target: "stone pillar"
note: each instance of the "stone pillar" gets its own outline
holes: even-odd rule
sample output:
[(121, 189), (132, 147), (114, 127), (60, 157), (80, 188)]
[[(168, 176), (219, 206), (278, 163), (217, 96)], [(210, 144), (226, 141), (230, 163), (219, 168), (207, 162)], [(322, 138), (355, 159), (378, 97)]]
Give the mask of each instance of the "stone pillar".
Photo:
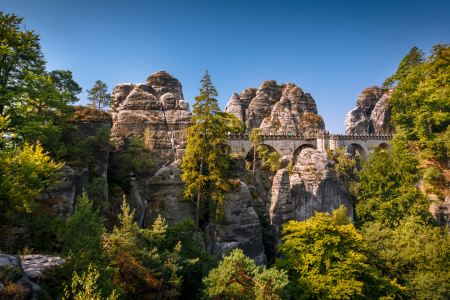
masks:
[(330, 141), (329, 136), (323, 135), (319, 135), (321, 136), (317, 136), (317, 150), (324, 150), (329, 149), (330, 145)]

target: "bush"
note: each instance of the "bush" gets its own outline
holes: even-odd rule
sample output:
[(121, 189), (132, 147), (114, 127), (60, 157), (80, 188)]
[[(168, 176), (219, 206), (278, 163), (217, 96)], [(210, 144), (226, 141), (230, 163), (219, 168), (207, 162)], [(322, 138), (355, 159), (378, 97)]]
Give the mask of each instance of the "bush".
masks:
[(30, 292), (29, 288), (25, 287), (20, 283), (12, 283), (7, 285), (2, 289), (0, 291), (0, 299), (5, 300), (25, 300), (29, 297), (27, 297)]
[(441, 174), (438, 168), (434, 166), (431, 166), (425, 170), (423, 176), (423, 183), (426, 185), (433, 184), (431, 183), (436, 183), (439, 179), (441, 175)]

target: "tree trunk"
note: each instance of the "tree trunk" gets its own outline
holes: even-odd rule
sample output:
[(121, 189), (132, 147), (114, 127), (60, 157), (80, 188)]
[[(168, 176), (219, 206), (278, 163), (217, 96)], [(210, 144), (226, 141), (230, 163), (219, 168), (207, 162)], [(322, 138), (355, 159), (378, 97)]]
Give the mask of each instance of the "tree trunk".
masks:
[[(199, 206), (201, 198), (201, 181), (199, 184), (198, 192), (197, 203), (196, 218), (195, 223), (198, 228), (199, 226)], [(200, 177), (202, 176), (203, 164), (203, 156), (201, 157), (200, 172)]]

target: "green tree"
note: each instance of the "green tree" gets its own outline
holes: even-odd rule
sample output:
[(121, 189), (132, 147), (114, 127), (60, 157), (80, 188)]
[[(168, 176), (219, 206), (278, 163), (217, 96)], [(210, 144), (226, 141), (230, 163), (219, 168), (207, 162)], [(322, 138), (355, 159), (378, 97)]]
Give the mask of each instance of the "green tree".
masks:
[(389, 101), (389, 105), (392, 109), (392, 120), (399, 128), (405, 132), (407, 138), (419, 145), (419, 149), (423, 154), (432, 155), (438, 158), (442, 158), (446, 157), (446, 150), (445, 145), (439, 137), (447, 128), (450, 124), (450, 44), (438, 44), (433, 47), (427, 61), (409, 69), (406, 77), (402, 77), (398, 82), (394, 92)]
[(408, 54), (404, 57), (400, 63), (398, 68), (395, 74), (385, 80), (383, 84), (384, 87), (393, 87), (397, 83), (407, 77), (411, 69), (425, 62), (425, 54), (421, 49), (420, 51), (417, 47), (413, 47)]
[[(184, 197), (189, 198), (193, 198), (197, 193), (197, 202), (196, 223), (197, 227), (199, 223), (200, 203), (203, 195), (207, 192), (212, 200), (219, 203), (223, 202), (223, 196), (222, 191), (230, 188), (230, 184), (226, 175), (229, 165), (229, 161), (224, 158), (227, 151), (227, 142), (228, 132), (242, 132), (244, 129), (244, 124), (238, 120), (235, 116), (221, 111), (218, 105), (216, 98), (218, 94), (211, 81), (207, 70), (205, 75), (201, 81), (200, 95), (195, 98), (196, 102), (193, 106), (193, 114), (192, 121), (193, 125), (186, 130), (187, 138), (187, 148), (182, 161), (182, 166), (183, 174), (180, 176), (185, 183)], [(208, 184), (208, 191), (203, 189)], [(204, 174), (204, 167), (208, 172)]]
[(4, 116), (4, 112), (5, 106), (10, 106), (14, 101), (18, 95), (22, 94), (23, 83), (26, 76), (30, 73), (41, 76), (44, 72), (46, 63), (40, 47), (39, 36), (33, 31), (21, 28), (23, 19), (14, 14), (4, 14), (2, 10), (0, 13), (0, 35), (2, 40), (0, 50), (0, 116)]
[(275, 268), (267, 269), (263, 266), (257, 267), (252, 260), (244, 255), (242, 249), (234, 249), (229, 255), (224, 257), (217, 268), (212, 270), (203, 280), (206, 286), (205, 293), (208, 297), (207, 299), (256, 299), (260, 300), (267, 299), (289, 299), (289, 295), (287, 287), (289, 281), (286, 272)]
[(253, 128), (251, 133), (249, 137), (249, 139), (252, 144), (254, 150), (253, 157), (253, 164), (252, 181), (253, 185), (255, 184), (255, 180), (256, 160), (256, 150), (262, 141), (262, 137), (260, 135), (262, 130), (259, 128)]
[(48, 73), (54, 86), (58, 89), (60, 93), (65, 93), (67, 99), (68, 98), (70, 103), (74, 103), (80, 100), (76, 97), (76, 95), (82, 92), (82, 88), (73, 80), (73, 76), (71, 71), (67, 70), (68, 71), (60, 70), (55, 70)]
[(270, 149), (265, 145), (259, 145), (256, 150), (259, 156), (262, 160), (262, 167), (267, 168), (273, 172), (277, 172), (281, 167), (281, 156), (278, 152), (274, 151), (270, 151)]
[(103, 224), (104, 220), (99, 215), (98, 210), (94, 212), (92, 201), (90, 201), (85, 192), (82, 198), (78, 198), (73, 216), (69, 216), (66, 221), (66, 226), (61, 230), (60, 235), (63, 248), (62, 256), (66, 258), (66, 263), (62, 265), (63, 274), (68, 278), (75, 272), (79, 276), (89, 271), (89, 267), (91, 264), (99, 270), (100, 274), (98, 285), (102, 292), (102, 296), (106, 297), (110, 295), (112, 291), (112, 282), (111, 277), (113, 272), (109, 266), (109, 256), (107, 251), (105, 251), (103, 241), (105, 237), (106, 230)]
[(291, 221), (283, 226), (284, 244), (279, 245), (279, 249), (283, 254), (283, 259), (276, 262), (277, 267), (286, 269), (291, 279), (290, 283), (295, 299), (395, 299), (395, 295), (400, 295), (403, 288), (396, 284), (395, 280), (391, 282), (381, 276), (380, 272), (370, 267), (366, 262), (366, 258), (362, 252), (366, 247), (363, 237), (351, 223), (345, 207), (342, 206), (331, 214), (315, 212), (315, 216), (303, 222)]
[(94, 85), (95, 86), (86, 92), (89, 94), (88, 99), (90, 103), (88, 107), (95, 108), (100, 111), (102, 108), (106, 108), (109, 107), (112, 96), (107, 92), (108, 86), (100, 80), (97, 80)]
[(356, 209), (356, 213), (361, 222), (379, 222), (382, 226), (389, 227), (398, 225), (399, 221), (406, 216), (413, 215), (421, 216), (425, 220), (429, 219), (428, 207), (429, 203), (423, 193), (414, 185), (419, 179), (417, 167), (418, 163), (417, 159), (410, 154), (408, 148), (408, 143), (404, 139), (404, 135), (398, 134), (391, 142), (388, 151), (375, 148), (363, 165), (363, 170), (357, 174), (360, 182), (359, 193), (357, 197)]
[(35, 147), (26, 143), (22, 148), (17, 147), (13, 149), (8, 147), (0, 148), (0, 211), (1, 221), (6, 220), (5, 216), (20, 212), (31, 212), (35, 205), (34, 199), (41, 192), (43, 187), (56, 182), (59, 176), (58, 171), (64, 164), (53, 162), (39, 143)]
[(398, 226), (394, 228), (385, 228), (378, 223), (369, 223), (364, 225), (361, 232), (367, 242), (368, 247), (363, 251), (368, 259), (368, 263), (380, 270), (391, 279), (397, 279), (399, 283), (407, 287), (406, 292), (409, 299), (431, 299), (441, 300), (450, 298), (450, 276), (448, 270), (450, 262), (450, 237), (446, 228), (435, 227), (425, 223), (417, 217), (410, 216), (401, 220)]
[[(73, 273), (72, 282), (70, 288), (66, 285), (65, 290), (65, 296), (62, 300), (67, 300), (71, 299), (76, 300), (101, 300), (105, 299), (105, 298), (101, 296), (102, 292), (98, 287), (97, 282), (100, 276), (98, 271), (93, 265), (89, 265), (88, 271), (81, 276), (80, 276), (75, 272)], [(118, 299), (115, 289), (105, 300), (114, 300)]]

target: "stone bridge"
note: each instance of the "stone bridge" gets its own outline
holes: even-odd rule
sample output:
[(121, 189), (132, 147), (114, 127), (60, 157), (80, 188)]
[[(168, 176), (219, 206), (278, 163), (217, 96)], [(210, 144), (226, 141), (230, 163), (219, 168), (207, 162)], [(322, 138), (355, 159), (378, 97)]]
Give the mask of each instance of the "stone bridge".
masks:
[[(393, 136), (391, 135), (386, 136), (366, 135), (354, 136), (356, 135), (340, 135), (314, 134), (316, 135), (305, 136), (283, 135), (261, 135), (262, 139), (262, 144), (268, 145), (270, 149), (279, 153), (283, 156), (288, 155), (293, 155), (296, 157), (302, 149), (308, 147), (320, 150), (342, 148), (350, 145), (354, 146), (361, 156), (365, 158), (368, 151), (374, 147), (380, 147), (387, 148), (389, 142)], [(239, 156), (245, 158), (249, 152), (253, 148), (249, 139), (249, 135), (237, 134), (229, 135), (228, 144), (233, 152)]]

